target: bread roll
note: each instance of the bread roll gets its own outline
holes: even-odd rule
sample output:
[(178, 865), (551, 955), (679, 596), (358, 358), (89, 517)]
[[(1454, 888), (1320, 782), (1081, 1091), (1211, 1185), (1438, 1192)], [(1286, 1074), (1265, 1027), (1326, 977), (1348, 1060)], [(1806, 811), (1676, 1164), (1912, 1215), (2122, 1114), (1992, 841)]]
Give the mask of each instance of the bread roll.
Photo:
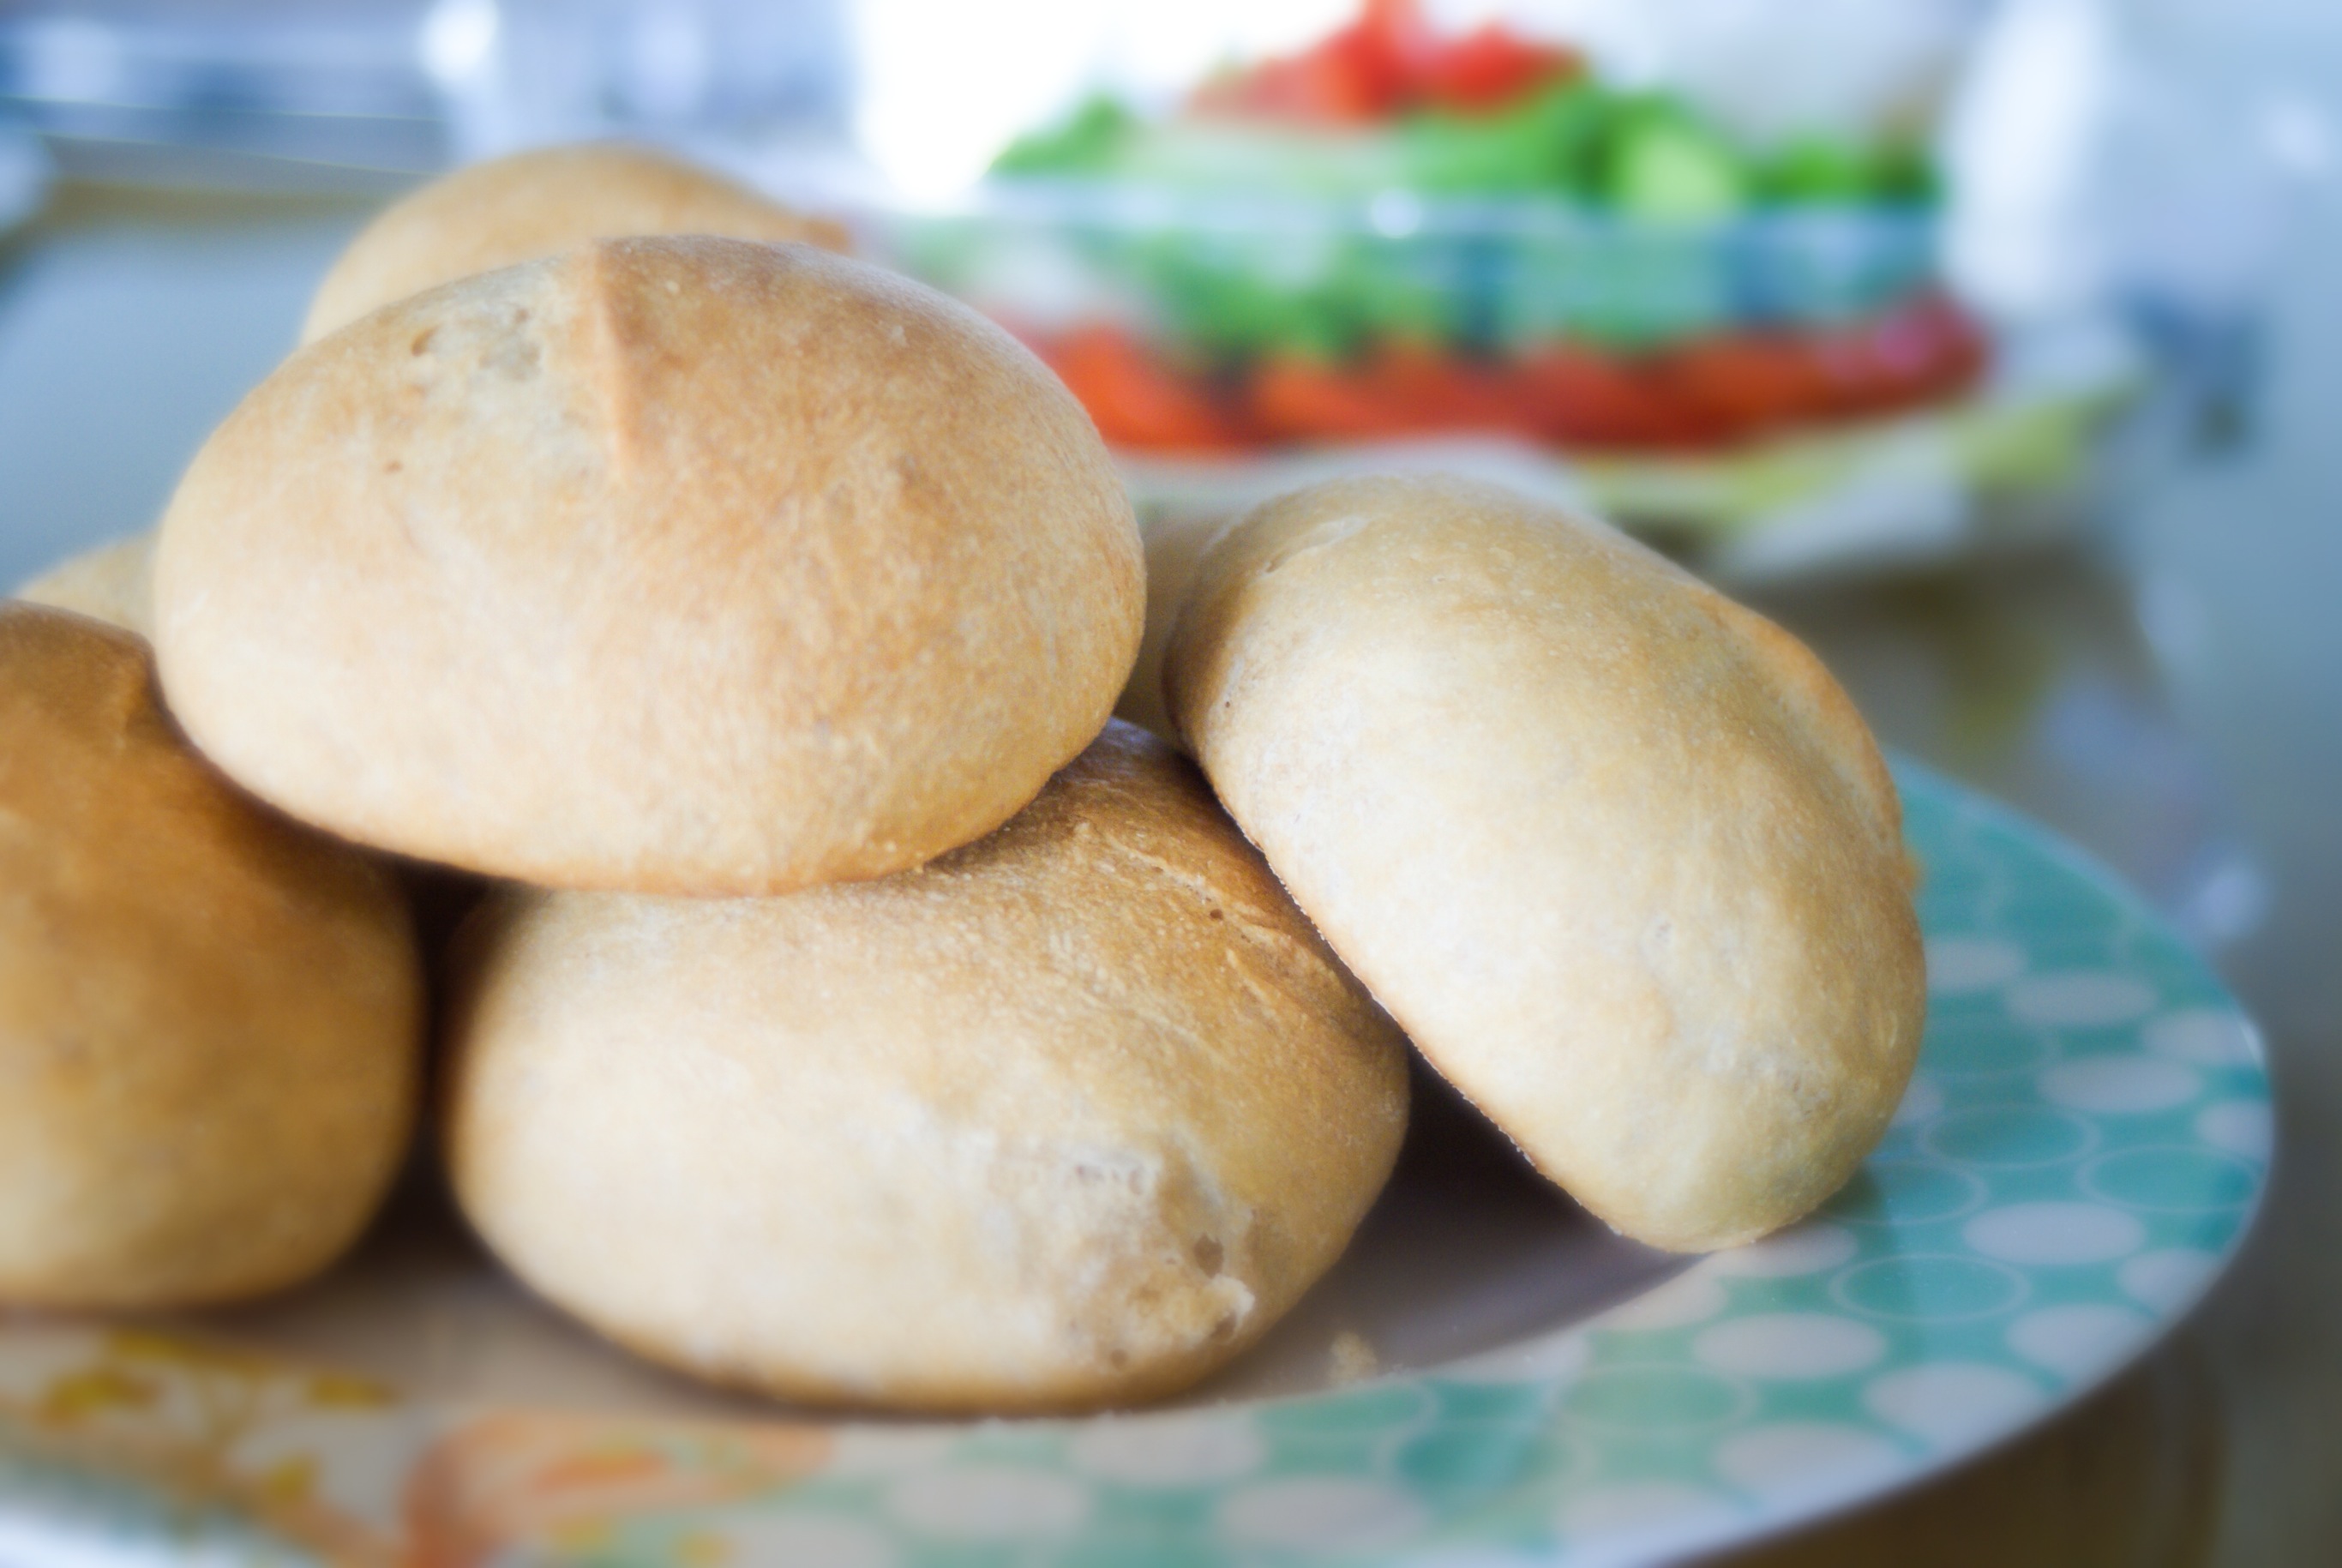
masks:
[(1406, 1076), (1402, 1040), (1326, 951), (1186, 764), (1162, 742), (1117, 723), (1000, 832), (914, 873), (766, 900), (731, 902), (507, 891), (465, 931), (470, 975), (449, 1032), (446, 1146), (460, 1202), (492, 1247), (535, 1287), (624, 1344), (698, 1375), (806, 1400), (1006, 1411), (1137, 1400), (1189, 1384), (1254, 1342), (1337, 1256), (1390, 1171), (1405, 1127)]
[(806, 216), (707, 171), (646, 149), (607, 143), (540, 148), (471, 165), (430, 183), (386, 208), (358, 234), (322, 281), (302, 328), (301, 342), (310, 343), (385, 305), (465, 276), (544, 257), (591, 239), (696, 233), (767, 242), (804, 242), (843, 252), (848, 245), (845, 229), (829, 220)]
[(145, 638), (152, 637), (152, 563), (156, 531), (151, 529), (75, 554), (21, 586), (15, 596), (25, 601), (76, 612)]
[(189, 750), (156, 702), (147, 654), (133, 637), (79, 616), (30, 605), (0, 605), (0, 1303), (63, 1308), (155, 1309), (241, 1298), (299, 1281), (335, 1258), (366, 1223), (405, 1154), (415, 1111), (422, 1008), (417, 963), (405, 906), (388, 875), (358, 853), (295, 826), (242, 796)]
[(1436, 1065), (1554, 1179), (1616, 1230), (1657, 1247), (1694, 1252), (1746, 1242), (1807, 1213), (1844, 1183), (1883, 1133), (1915, 1063), (1924, 1013), (1922, 956), (1893, 785), (1861, 718), (1817, 660), (1792, 637), (1609, 529), (1461, 479), (1326, 483), (1265, 505), (1213, 544), (1173, 632), (1166, 668), (1169, 709), (1223, 801), (1317, 927)]
[(998, 826), (1098, 732), (1132, 664), (1143, 621), (1142, 554), (1129, 506), (1095, 429), (1066, 389), (1006, 335), (929, 289), (809, 248), (673, 236), (606, 242), (451, 285), (390, 306), (294, 355), (234, 412), (198, 454), (167, 510), (155, 566), (156, 648), (172, 707), (204, 750), (256, 794), (350, 838), (425, 858), (547, 884), (706, 894), (760, 894), (909, 867)]
[(1163, 701), (1163, 662), (1169, 634), (1204, 550), (1229, 521), (1225, 514), (1188, 511), (1155, 511), (1139, 521), (1145, 554), (1146, 604), (1144, 634), (1134, 668), (1116, 707), (1116, 716), (1171, 740), (1177, 737)]

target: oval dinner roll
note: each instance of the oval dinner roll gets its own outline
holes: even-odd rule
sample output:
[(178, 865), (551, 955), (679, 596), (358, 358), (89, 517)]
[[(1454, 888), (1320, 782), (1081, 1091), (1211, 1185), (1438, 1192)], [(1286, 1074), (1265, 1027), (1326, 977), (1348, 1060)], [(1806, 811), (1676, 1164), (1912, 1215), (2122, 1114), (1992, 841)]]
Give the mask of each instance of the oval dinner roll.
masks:
[(1407, 1090), (1403, 1041), (1321, 944), (1186, 764), (1160, 741), (1117, 723), (1005, 829), (915, 873), (766, 900), (723, 902), (509, 890), (464, 933), (469, 974), (452, 1024), (445, 1144), (459, 1200), (488, 1242), (527, 1282), (619, 1342), (704, 1377), (800, 1398), (932, 1408), (1040, 1409), (1142, 1399), (1191, 1383), (1258, 1337), (1338, 1255), (1390, 1172), (1405, 1128)]
[(153, 528), (77, 554), (22, 585), (15, 596), (25, 601), (75, 612), (146, 638), (152, 635), (152, 561), (156, 534)]
[(1333, 482), (1267, 504), (1212, 545), (1175, 627), (1166, 666), (1168, 706), (1223, 801), (1326, 937), (1430, 1059), (1550, 1176), (1619, 1232), (1667, 1250), (1705, 1250), (1746, 1242), (1807, 1213), (1844, 1183), (1883, 1133), (1913, 1067), (1924, 1017), (1922, 956), (1893, 785), (1861, 718), (1816, 659), (1793, 638), (1615, 532), (1472, 482), (1430, 478)]
[(906, 868), (998, 826), (1100, 730), (1134, 659), (1144, 620), (1141, 549), (1129, 505), (1097, 434), (1072, 396), (1020, 345), (966, 309), (896, 275), (809, 248), (676, 236), (606, 242), (457, 283), (385, 308), (291, 357), (230, 416), (198, 454), (166, 511), (155, 568), (156, 649), (170, 704), (200, 746), (240, 782), (294, 814), (363, 843), (537, 884), (705, 894), (761, 894)]
[(415, 1112), (422, 1014), (419, 972), (405, 907), (388, 874), (358, 853), (287, 823), (235, 791), (187, 747), (156, 702), (146, 651), (131, 637), (79, 616), (27, 605), (0, 606), (0, 1303), (65, 1308), (156, 1309), (241, 1298), (297, 1282), (331, 1262), (365, 1225), (405, 1154)]
[(460, 278), (543, 257), (591, 239), (696, 233), (767, 242), (806, 242), (842, 252), (847, 245), (846, 231), (832, 221), (803, 215), (708, 171), (646, 149), (614, 144), (584, 144), (531, 150), (471, 165), (429, 183), (386, 208), (358, 234), (322, 280), (301, 330), (306, 345), (387, 304)]

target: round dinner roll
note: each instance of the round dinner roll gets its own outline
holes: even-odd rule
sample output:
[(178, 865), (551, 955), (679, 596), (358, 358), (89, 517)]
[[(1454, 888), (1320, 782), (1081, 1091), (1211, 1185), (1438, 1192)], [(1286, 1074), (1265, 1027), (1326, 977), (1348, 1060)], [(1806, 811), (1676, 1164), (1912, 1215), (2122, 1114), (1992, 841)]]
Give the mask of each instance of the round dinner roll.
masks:
[(1226, 514), (1156, 509), (1141, 520), (1146, 597), (1144, 634), (1133, 670), (1117, 702), (1115, 715), (1168, 739), (1177, 739), (1163, 702), (1163, 660), (1169, 632), (1205, 548), (1226, 524)]
[(1330, 482), (1265, 504), (1214, 544), (1173, 631), (1166, 667), (1169, 710), (1225, 804), (1326, 937), (1436, 1066), (1564, 1188), (1616, 1230), (1656, 1247), (1698, 1252), (1747, 1242), (1807, 1213), (1846, 1182), (1884, 1132), (1913, 1068), (1924, 1019), (1923, 962), (1895, 788), (1862, 719), (1820, 664), (1796, 640), (1613, 530), (1478, 483), (1433, 477)]
[(331, 1263), (365, 1225), (405, 1156), (414, 1119), (423, 1004), (408, 913), (389, 874), (359, 853), (287, 822), (235, 791), (185, 744), (157, 702), (147, 653), (135, 638), (86, 618), (33, 605), (0, 605), (0, 1303), (75, 1309), (163, 1309), (242, 1298), (295, 1283)]
[(156, 532), (152, 529), (82, 552), (54, 566), (21, 586), (14, 596), (24, 601), (75, 612), (146, 638), (152, 637), (152, 564)]
[(598, 142), (545, 147), (475, 164), (431, 182), (385, 208), (355, 236), (322, 280), (302, 327), (301, 343), (310, 343), (384, 305), (456, 279), (543, 257), (591, 239), (696, 233), (767, 242), (803, 242), (842, 252), (849, 245), (846, 229), (832, 221), (801, 215), (710, 171), (646, 148)]
[(794, 1398), (936, 1409), (1035, 1410), (1136, 1401), (1188, 1385), (1253, 1343), (1338, 1256), (1393, 1167), (1407, 1116), (1404, 1042), (1324, 946), (1184, 760), (1161, 741), (1117, 723), (1001, 831), (913, 873), (757, 901), (716, 901), (507, 890), (463, 934), (466, 960), (451, 1026), (445, 1140), (456, 1194), (485, 1240), (525, 1280), (616, 1341), (694, 1374)]
[(200, 746), (242, 784), (296, 815), (367, 844), (538, 884), (697, 894), (757, 894), (907, 868), (997, 827), (1100, 730), (1131, 665), (1143, 626), (1143, 556), (1131, 511), (1102, 443), (1072, 395), (1009, 335), (930, 289), (816, 249), (689, 236), (606, 241), (442, 287), (385, 308), (292, 356), (235, 411), (197, 455), (167, 509), (155, 565), (156, 650), (171, 706)]

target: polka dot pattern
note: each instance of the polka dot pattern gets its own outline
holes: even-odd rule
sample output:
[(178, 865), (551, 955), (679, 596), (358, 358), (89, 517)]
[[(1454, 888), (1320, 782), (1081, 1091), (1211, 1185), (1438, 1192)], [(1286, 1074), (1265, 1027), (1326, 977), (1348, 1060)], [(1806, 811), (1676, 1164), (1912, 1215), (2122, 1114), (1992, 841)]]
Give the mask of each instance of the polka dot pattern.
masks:
[(2038, 974), (2010, 985), (2004, 997), (2010, 1014), (2024, 1022), (2055, 1027), (2095, 1027), (2123, 1024), (2137, 1019), (2156, 1008), (2157, 998), (2154, 987), (2138, 977), (2126, 973), (2081, 970)]
[(1894, 1124), (1897, 1126), (1914, 1125), (1930, 1121), (1941, 1114), (1945, 1107), (1946, 1098), (1942, 1088), (1923, 1072), (1914, 1075), (1894, 1117)]
[(1969, 1362), (1924, 1364), (1882, 1374), (1867, 1383), (1863, 1394), (1864, 1406), (1885, 1423), (1937, 1446), (1947, 1446), (2004, 1431), (2024, 1420), (2047, 1400), (2037, 1381), (1991, 1363)]
[(2125, 1257), (2143, 1245), (2147, 1231), (2138, 1218), (2101, 1203), (2037, 1202), (2011, 1204), (1988, 1210), (1967, 1223), (1962, 1233), (1968, 1245), (1980, 1254), (2011, 1263), (2039, 1269), (2087, 1266)]
[(1906, 1467), (1902, 1446), (1879, 1432), (1848, 1423), (1810, 1421), (1756, 1426), (1729, 1436), (1717, 1445), (1714, 1464), (1721, 1476), (1755, 1498), (1779, 1501), (1797, 1499), (1817, 1504), (1858, 1493), (1894, 1476)]
[(2149, 1023), (2142, 1032), (2142, 1043), (2151, 1054), (2207, 1067), (2251, 1066), (2261, 1055), (2256, 1030), (2241, 1014), (2219, 1008), (2187, 1008), (2168, 1013)]
[[(1919, 898), (1929, 966), (1929, 1016), (1920, 1068), (1878, 1150), (1818, 1215), (1755, 1245), (1698, 1261), (1606, 1313), (1457, 1364), (1305, 1397), (1076, 1421), (839, 1428), (828, 1464), (755, 1498), (624, 1516), (609, 1525), (612, 1561), (830, 1561), (918, 1568), (1009, 1561), (1064, 1568), (1214, 1562), (1433, 1561), (1460, 1564), (1617, 1563), (1691, 1555), (1951, 1463), (2077, 1396), (2145, 1348), (2202, 1295), (2239, 1243), (2266, 1182), (2273, 1124), (2256, 1032), (2203, 966), (2127, 895), (2008, 814), (1908, 768), (1901, 774), (1911, 846), (1928, 874)], [(0, 1499), (18, 1476), (0, 1459)]]
[(919, 1533), (967, 1540), (1015, 1541), (1064, 1534), (1080, 1523), (1089, 1509), (1087, 1491), (1068, 1477), (1052, 1472), (996, 1464), (955, 1463), (907, 1476), (888, 1490), (886, 1505), (891, 1515)]
[(2197, 1115), (2193, 1126), (2197, 1137), (2204, 1143), (2238, 1155), (2265, 1168), (2273, 1151), (2274, 1123), (2270, 1105), (2265, 1101), (2228, 1101), (2207, 1106)]
[(1624, 1366), (1601, 1368), (1579, 1379), (1563, 1397), (1563, 1407), (1579, 1422), (1599, 1428), (1646, 1433), (1705, 1428), (1730, 1423), (1744, 1415), (1755, 1399), (1745, 1381), (1704, 1370), (1663, 1364), (1646, 1367)]
[(1363, 1548), (1397, 1541), (1417, 1533), (1423, 1522), (1424, 1507), (1412, 1494), (1388, 1485), (1346, 1476), (1309, 1476), (1273, 1482), (1241, 1490), (1227, 1497), (1220, 1510), (1223, 1534), (1235, 1544), (1344, 1550)]
[(2217, 1272), (2221, 1259), (2214, 1253), (2192, 1248), (2170, 1248), (2142, 1254), (2126, 1262), (2117, 1277), (2123, 1293), (2152, 1312), (2172, 1313), (2185, 1309), (2207, 1288)]
[(1703, 1332), (1694, 1342), (1693, 1352), (1701, 1363), (1746, 1376), (1780, 1380), (1808, 1380), (1834, 1378), (1870, 1366), (1885, 1357), (1888, 1344), (1879, 1330), (1854, 1318), (1822, 1313), (1758, 1313), (1735, 1319)]
[(2127, 1115), (2164, 1110), (2200, 1098), (2201, 1081), (2195, 1070), (2174, 1063), (2134, 1056), (2097, 1055), (2064, 1064), (2044, 1073), (2039, 1079), (2040, 1094), (2053, 1103), (2083, 1113), (2098, 1115)]
[(1094, 1476), (1134, 1486), (1181, 1486), (1230, 1481), (1256, 1473), (1266, 1461), (1266, 1447), (1253, 1423), (1236, 1417), (1217, 1414), (1196, 1418), (1157, 1421), (1104, 1418), (1077, 1432), (1068, 1442), (1068, 1455), (1076, 1468)]
[(2027, 1299), (2032, 1288), (2028, 1276), (2003, 1263), (1963, 1255), (1895, 1254), (1872, 1260), (1843, 1272), (1832, 1281), (1832, 1297), (1838, 1304), (1868, 1318), (1926, 1323), (1956, 1323), (1998, 1316)]
[(2081, 1302), (2029, 1312), (2010, 1323), (2006, 1339), (2010, 1351), (2032, 1365), (2077, 1383), (2087, 1381), (2120, 1362), (2149, 1337), (2155, 1322), (2133, 1307)]
[(1927, 982), (1931, 995), (1959, 995), (2001, 987), (2023, 974), (2028, 964), (2025, 949), (2017, 942), (1988, 936), (1960, 935), (1928, 938), (1926, 944)]
[(743, 1518), (708, 1534), (721, 1548), (703, 1554), (702, 1560), (726, 1563), (822, 1563), (836, 1568), (892, 1568), (901, 1556), (886, 1532), (856, 1518), (813, 1513), (795, 1513), (774, 1516)]
[(2027, 1105), (1997, 1105), (1938, 1116), (1926, 1130), (1921, 1142), (1928, 1152), (1949, 1162), (2002, 1171), (2055, 1165), (2072, 1160), (2094, 1149), (2099, 1140), (2097, 1126), (2088, 1119), (2070, 1113)]
[[(1688, 1326), (1711, 1320), (1729, 1310), (1732, 1297), (1725, 1283), (1708, 1266), (1683, 1273), (1608, 1313), (1605, 1322), (1614, 1330), (1655, 1332)], [(1732, 1254), (1722, 1254), (1709, 1262), (1711, 1265)]]
[(1713, 1255), (1705, 1264), (1709, 1274), (1742, 1278), (1776, 1278), (1807, 1276), (1840, 1267), (1854, 1258), (1861, 1249), (1857, 1237), (1841, 1225), (1810, 1220), (1749, 1245)]

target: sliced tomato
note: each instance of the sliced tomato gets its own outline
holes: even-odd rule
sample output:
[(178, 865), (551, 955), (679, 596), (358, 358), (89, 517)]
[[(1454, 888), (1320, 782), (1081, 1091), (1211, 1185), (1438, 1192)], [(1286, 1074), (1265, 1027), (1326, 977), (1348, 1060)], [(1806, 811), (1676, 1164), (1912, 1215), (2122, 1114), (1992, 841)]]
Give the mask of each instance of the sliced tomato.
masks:
[(1874, 339), (1874, 351), (1899, 390), (1913, 403), (1931, 402), (1967, 390), (1980, 378), (1989, 363), (1989, 346), (1982, 331), (1957, 304), (1943, 295), (1931, 295), (1883, 320)]
[(1496, 110), (1540, 85), (1583, 70), (1583, 58), (1570, 51), (1526, 41), (1494, 21), (1457, 38), (1441, 38), (1416, 0), (1366, 0), (1356, 19), (1299, 54), (1266, 60), (1246, 70), (1206, 84), (1192, 98), (1191, 106), (1198, 112), (1254, 115), (1325, 125), (1352, 125), (1386, 120), (1402, 109), (1434, 105), (1467, 113)]
[(1568, 51), (1525, 41), (1493, 21), (1457, 39), (1442, 43), (1418, 68), (1410, 96), (1417, 100), (1466, 113), (1484, 113), (1502, 108), (1536, 88), (1577, 75), (1584, 65), (1580, 57)]
[(1407, 98), (1416, 72), (1416, 58), (1431, 45), (1431, 36), (1413, 0), (1368, 0), (1357, 19), (1297, 55), (1267, 59), (1237, 75), (1207, 84), (1192, 101), (1198, 110), (1342, 125), (1365, 124), (1388, 118)]
[(1822, 416), (1830, 411), (1835, 394), (1829, 377), (1807, 344), (1787, 334), (1731, 333), (1694, 340), (1667, 353), (1664, 361), (1664, 375), (1676, 392), (1707, 415), (1724, 434), (1742, 438)]
[(1314, 441), (1372, 440), (1407, 434), (1416, 428), (1406, 410), (1357, 370), (1296, 354), (1273, 352), (1256, 364), (1246, 382), (1246, 405), (1252, 423), (1264, 433), (1277, 439)]
[(1724, 424), (1673, 385), (1656, 358), (1612, 355), (1574, 345), (1554, 343), (1521, 357), (1512, 366), (1511, 380), (1536, 426), (1546, 438), (1563, 445), (1596, 449), (1686, 449), (1715, 444), (1726, 432)]
[(1342, 52), (1323, 46), (1304, 55), (1264, 63), (1241, 77), (1220, 85), (1198, 95), (1195, 105), (1198, 110), (1245, 115), (1316, 125), (1350, 125), (1368, 124), (1388, 116), (1396, 102), (1396, 93), (1372, 72), (1361, 69)]
[(1503, 370), (1423, 340), (1392, 338), (1378, 345), (1359, 372), (1361, 381), (1407, 430), (1423, 433), (1478, 432), (1538, 436), (1541, 433), (1527, 405)]
[(1334, 36), (1349, 38), (1360, 59), (1388, 83), (1395, 102), (1410, 101), (1418, 95), (1426, 69), (1443, 45), (1418, 0), (1363, 0), (1357, 20)]
[(1990, 355), (1985, 336), (1959, 307), (1944, 296), (1932, 295), (1869, 322), (1817, 336), (1809, 351), (1829, 393), (1828, 413), (1843, 416), (1883, 414), (1938, 402), (1972, 387), (1986, 368)]
[(1248, 444), (1248, 434), (1207, 383), (1166, 363), (1129, 333), (1101, 323), (1086, 326), (1053, 339), (1033, 343), (1036, 352), (1071, 389), (1110, 444), (1146, 450), (1189, 452), (1229, 451)]
[(1250, 379), (1248, 402), (1255, 424), (1268, 434), (1286, 439), (1362, 440), (1451, 433), (1510, 434), (1536, 440), (1545, 434), (1506, 371), (1420, 340), (1391, 340), (1378, 345), (1361, 360), (1337, 365), (1296, 355), (1274, 355), (1258, 364)]

